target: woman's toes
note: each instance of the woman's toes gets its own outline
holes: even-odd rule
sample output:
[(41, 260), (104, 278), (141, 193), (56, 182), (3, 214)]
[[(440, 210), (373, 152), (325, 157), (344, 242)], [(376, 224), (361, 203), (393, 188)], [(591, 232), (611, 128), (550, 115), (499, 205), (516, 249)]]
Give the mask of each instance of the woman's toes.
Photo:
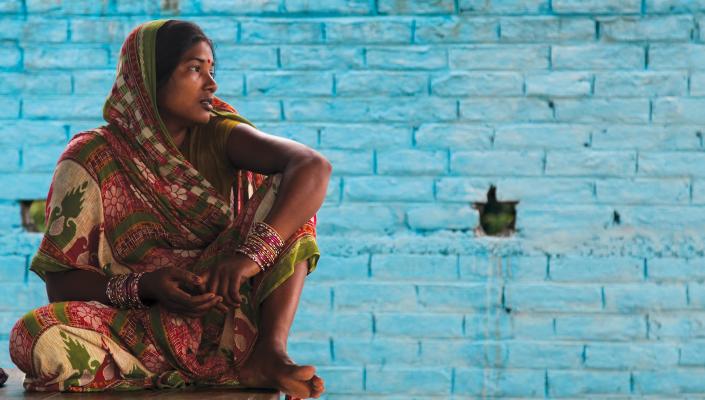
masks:
[(311, 380), (315, 373), (315, 367), (307, 365), (303, 366), (291, 365), (286, 368), (288, 369), (287, 374), (291, 378), (302, 381), (307, 381)]

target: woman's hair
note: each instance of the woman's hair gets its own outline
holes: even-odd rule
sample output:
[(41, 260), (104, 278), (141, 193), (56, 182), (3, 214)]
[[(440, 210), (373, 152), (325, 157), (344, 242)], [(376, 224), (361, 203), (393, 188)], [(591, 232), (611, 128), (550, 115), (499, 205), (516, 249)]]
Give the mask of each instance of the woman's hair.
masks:
[(156, 70), (157, 90), (164, 86), (179, 63), (183, 55), (194, 45), (204, 40), (210, 47), (215, 58), (214, 46), (212, 41), (208, 38), (198, 25), (191, 22), (178, 20), (169, 20), (160, 27), (156, 36), (156, 48), (155, 52), (156, 60)]

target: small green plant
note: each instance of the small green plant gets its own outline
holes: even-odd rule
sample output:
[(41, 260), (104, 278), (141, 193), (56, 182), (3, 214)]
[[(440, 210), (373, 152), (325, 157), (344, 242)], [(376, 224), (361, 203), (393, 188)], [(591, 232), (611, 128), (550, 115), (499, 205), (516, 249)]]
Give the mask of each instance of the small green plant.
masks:
[(492, 184), (487, 194), (487, 203), (474, 203), (473, 207), (477, 209), (480, 214), (480, 226), (476, 230), (478, 234), (492, 236), (508, 236), (515, 232), (516, 211), (515, 207), (518, 201), (498, 202), (496, 198), (496, 187)]
[(45, 212), (46, 204), (46, 200), (30, 200), (21, 202), (22, 218), (24, 228), (28, 231), (33, 232), (45, 232), (46, 230)]

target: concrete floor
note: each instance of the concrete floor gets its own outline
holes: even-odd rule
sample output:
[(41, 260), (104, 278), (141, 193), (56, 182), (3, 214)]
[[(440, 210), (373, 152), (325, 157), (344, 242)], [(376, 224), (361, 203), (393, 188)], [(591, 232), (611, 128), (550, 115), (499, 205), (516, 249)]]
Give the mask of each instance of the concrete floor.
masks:
[(22, 386), (24, 374), (16, 369), (4, 369), (10, 377), (4, 386), (0, 388), (0, 399), (40, 399), (63, 400), (69, 399), (74, 400), (89, 400), (108, 399), (112, 400), (123, 399), (148, 399), (193, 400), (206, 398), (210, 400), (279, 400), (281, 396), (276, 390), (262, 390), (202, 389), (193, 389), (189, 388), (178, 390), (149, 390), (130, 392), (78, 393), (49, 393), (25, 392)]

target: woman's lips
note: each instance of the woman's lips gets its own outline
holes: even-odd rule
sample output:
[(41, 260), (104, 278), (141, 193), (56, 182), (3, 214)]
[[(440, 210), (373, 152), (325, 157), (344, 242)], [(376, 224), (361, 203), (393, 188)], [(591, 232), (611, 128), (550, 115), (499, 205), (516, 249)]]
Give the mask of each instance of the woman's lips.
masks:
[(201, 101), (200, 103), (204, 109), (211, 111), (213, 110), (213, 107), (211, 103), (207, 101)]

